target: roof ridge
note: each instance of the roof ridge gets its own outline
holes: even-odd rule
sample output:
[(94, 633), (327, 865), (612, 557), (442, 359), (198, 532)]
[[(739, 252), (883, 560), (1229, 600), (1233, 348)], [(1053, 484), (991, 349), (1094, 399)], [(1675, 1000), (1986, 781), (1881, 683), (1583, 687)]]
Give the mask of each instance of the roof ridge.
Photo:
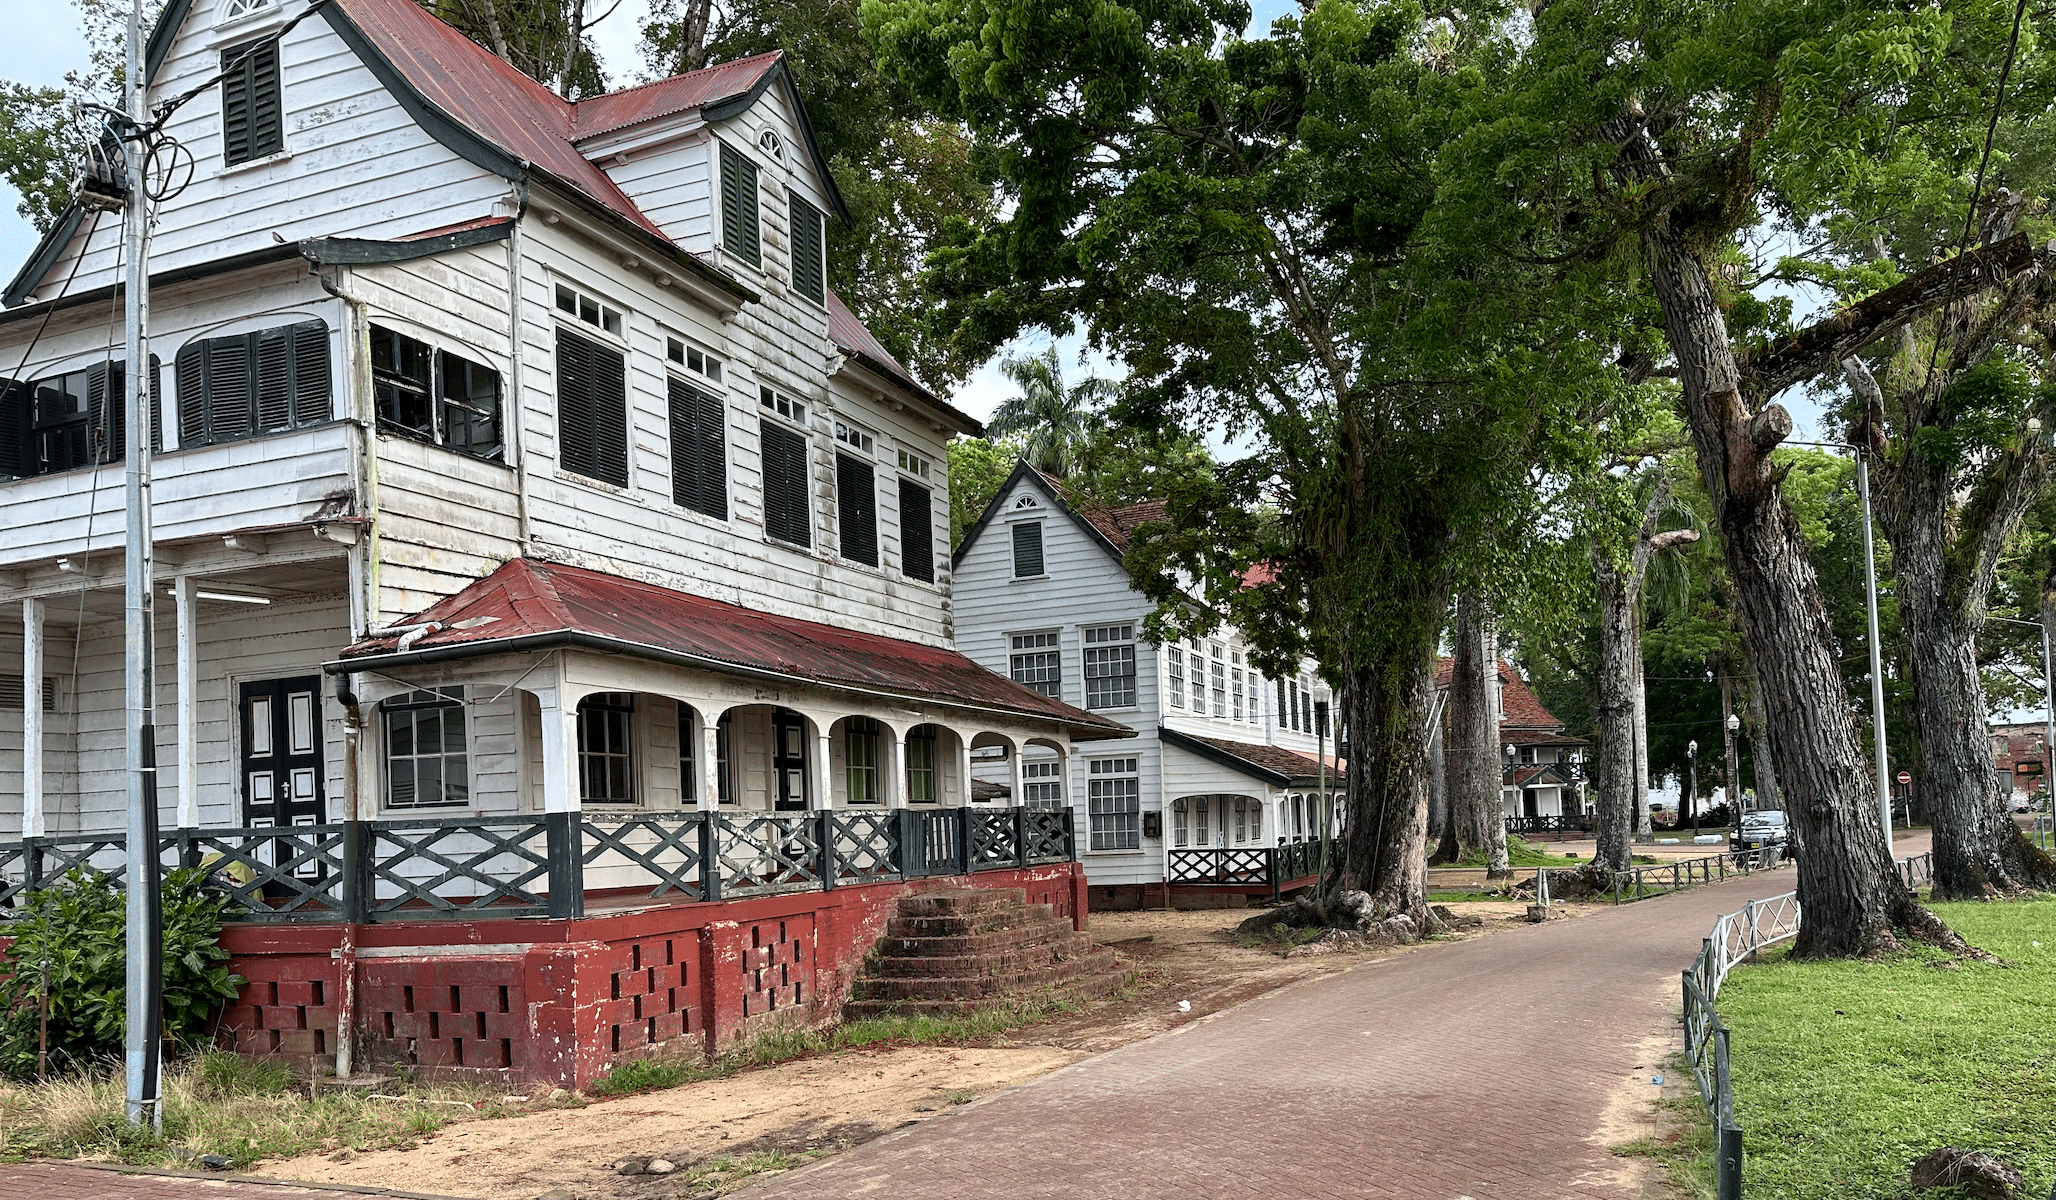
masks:
[(729, 68), (763, 59), (783, 56), (786, 52), (781, 48), (709, 65), (637, 84), (567, 102), (574, 107), (651, 88), (667, 85), (695, 76)]

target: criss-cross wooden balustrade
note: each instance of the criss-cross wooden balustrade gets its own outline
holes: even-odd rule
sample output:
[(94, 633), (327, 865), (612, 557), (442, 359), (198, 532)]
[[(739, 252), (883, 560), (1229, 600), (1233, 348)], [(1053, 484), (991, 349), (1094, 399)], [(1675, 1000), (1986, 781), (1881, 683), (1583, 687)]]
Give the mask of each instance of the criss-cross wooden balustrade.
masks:
[[(162, 866), (204, 869), (229, 902), (230, 920), (371, 922), (468, 915), (577, 917), (584, 914), (588, 894), (635, 902), (700, 902), (1072, 861), (1078, 856), (1070, 810), (925, 808), (874, 811), (606, 813), (454, 817), (304, 826), (172, 830), (157, 838)], [(0, 842), (0, 910), (20, 908), (27, 894), (77, 870), (122, 885), (128, 861), (123, 833), (98, 833)]]

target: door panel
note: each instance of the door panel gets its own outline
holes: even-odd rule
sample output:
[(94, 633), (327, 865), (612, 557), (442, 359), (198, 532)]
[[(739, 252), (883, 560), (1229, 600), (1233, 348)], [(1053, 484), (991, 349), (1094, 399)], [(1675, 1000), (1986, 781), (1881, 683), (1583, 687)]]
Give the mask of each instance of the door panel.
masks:
[(245, 683), (239, 688), (242, 741), (243, 821), (246, 826), (265, 827), (326, 824), (321, 728), (320, 676), (307, 676)]
[(805, 719), (784, 709), (773, 713), (773, 740), (772, 767), (777, 784), (774, 807), (782, 812), (808, 809), (808, 769), (806, 748), (807, 736)]

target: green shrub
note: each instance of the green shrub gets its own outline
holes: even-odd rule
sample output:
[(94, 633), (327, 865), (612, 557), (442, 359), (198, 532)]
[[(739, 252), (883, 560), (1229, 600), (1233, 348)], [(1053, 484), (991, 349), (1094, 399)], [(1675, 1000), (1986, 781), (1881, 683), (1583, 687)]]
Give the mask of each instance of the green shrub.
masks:
[[(0, 930), (13, 940), (0, 961), (0, 1073), (27, 1077), (37, 1071), (41, 1000), (47, 970), (48, 1042), (53, 1064), (73, 1069), (121, 1053), (126, 1019), (125, 894), (104, 877), (76, 868), (50, 886), (24, 896), (22, 916)], [(164, 987), (162, 1017), (169, 1050), (203, 1049), (222, 1004), (235, 998), (243, 981), (221, 964), (230, 956), (218, 944), (225, 897), (207, 885), (205, 871), (184, 869), (167, 872), (162, 881)]]
[(607, 1075), (593, 1082), (590, 1089), (595, 1095), (621, 1095), (645, 1090), (668, 1088), (686, 1081), (691, 1072), (685, 1064), (653, 1058), (633, 1059), (616, 1067)]

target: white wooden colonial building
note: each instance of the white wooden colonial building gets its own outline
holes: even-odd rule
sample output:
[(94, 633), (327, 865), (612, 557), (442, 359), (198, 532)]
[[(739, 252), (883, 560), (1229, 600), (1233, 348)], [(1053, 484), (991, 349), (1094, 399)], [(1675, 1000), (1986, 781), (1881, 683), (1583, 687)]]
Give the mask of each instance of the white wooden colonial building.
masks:
[[(1026, 805), (1073, 807), (1094, 907), (1242, 902), (1241, 898), (1303, 886), (1316, 871), (1321, 777), (1315, 705), (1327, 706), (1331, 695), (1309, 664), (1293, 679), (1265, 679), (1248, 660), (1245, 638), (1232, 628), (1200, 641), (1155, 647), (1142, 640), (1142, 622), (1155, 606), (1135, 589), (1122, 561), (1134, 528), (1164, 516), (1160, 502), (1100, 511), (1073, 506), (1060, 483), (1022, 463), (954, 553), (957, 646), (968, 657), (1028, 687), (1141, 731), (1138, 739), (1089, 749), (1067, 764), (1037, 747), (1026, 751)], [(1341, 812), (1331, 729), (1327, 744), (1332, 812)]]
[[(825, 239), (845, 213), (782, 55), (767, 54), (573, 104), (559, 98), (404, 0), (171, 0), (148, 47), (151, 102), (201, 88), (166, 127), (193, 156), (191, 183), (157, 208), (151, 257), (160, 823), (191, 861), (235, 861), (250, 909), (367, 921), (425, 911), (541, 911), (568, 920), (611, 887), (694, 901), (916, 873), (902, 858), (925, 844), (930, 868), (1067, 859), (1054, 825), (902, 821), (899, 812), (969, 811), (974, 752), (1068, 763), (1072, 741), (1127, 733), (954, 653), (945, 443), (978, 424), (920, 385), (825, 286)], [(104, 833), (122, 827), (122, 490), (120, 216), (72, 207), (6, 288), (0, 348), (10, 374), (0, 412), (0, 602), (19, 618), (0, 639), (0, 831), (6, 887), (120, 852)]]
[[(1503, 812), (1509, 832), (1524, 834), (1589, 828), (1590, 813), (1586, 795), (1585, 756), (1589, 740), (1565, 733), (1565, 724), (1547, 709), (1515, 668), (1501, 658), (1495, 661), (1495, 701), (1501, 747)], [(1437, 661), (1437, 687), (1446, 692), (1450, 684), (1453, 659), (1443, 658)], [(1443, 731), (1447, 735), (1448, 707), (1444, 704)]]

